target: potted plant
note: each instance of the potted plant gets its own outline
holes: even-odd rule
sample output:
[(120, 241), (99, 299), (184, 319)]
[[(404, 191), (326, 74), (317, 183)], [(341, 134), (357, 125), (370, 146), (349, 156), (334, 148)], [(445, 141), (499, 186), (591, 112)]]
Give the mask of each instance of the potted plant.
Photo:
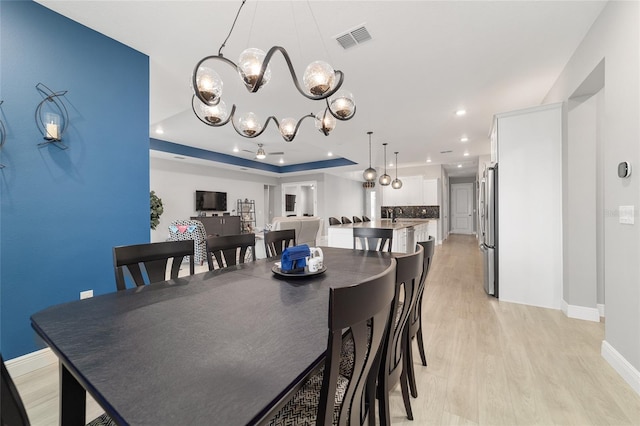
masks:
[(150, 191), (150, 225), (152, 230), (155, 230), (160, 221), (160, 217), (163, 212), (163, 207), (162, 200), (156, 195), (154, 191)]

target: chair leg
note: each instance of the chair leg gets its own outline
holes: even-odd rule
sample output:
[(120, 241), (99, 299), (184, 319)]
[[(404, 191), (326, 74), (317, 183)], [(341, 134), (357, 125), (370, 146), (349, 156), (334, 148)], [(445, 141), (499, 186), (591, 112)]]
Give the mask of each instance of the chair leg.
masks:
[[(379, 377), (377, 386), (378, 392), (379, 420), (380, 426), (391, 426), (389, 403), (389, 393), (387, 389), (387, 382), (386, 378), (382, 380)], [(386, 376), (383, 373), (382, 376)]]
[(413, 363), (412, 346), (412, 340), (414, 340), (410, 338), (405, 340), (407, 343), (404, 349), (403, 367), (406, 372), (408, 378), (408, 382), (412, 397), (416, 398), (418, 396)]
[(405, 368), (403, 368), (400, 379), (401, 387), (402, 394), (406, 412), (407, 412), (407, 417), (409, 420), (413, 420), (413, 416), (410, 402), (408, 385), (408, 381), (407, 372)]
[(417, 337), (418, 347), (420, 354), (421, 359), (423, 366), (427, 366), (426, 355), (425, 356), (424, 344), (423, 340), (421, 324), (420, 323), (420, 327), (417, 332)]
[(376, 411), (375, 407), (376, 401), (376, 391), (377, 367), (376, 370), (372, 369), (372, 373), (370, 373), (366, 384), (367, 402), (369, 404), (368, 411), (368, 415), (369, 417), (368, 422), (369, 426), (375, 426)]

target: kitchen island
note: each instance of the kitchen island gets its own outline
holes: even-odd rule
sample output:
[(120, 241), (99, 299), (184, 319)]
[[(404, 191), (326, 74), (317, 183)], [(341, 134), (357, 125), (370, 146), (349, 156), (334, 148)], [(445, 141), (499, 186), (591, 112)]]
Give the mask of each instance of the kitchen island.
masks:
[[(428, 220), (422, 219), (410, 220), (412, 219), (405, 219), (394, 222), (390, 219), (383, 219), (369, 222), (335, 225), (328, 227), (328, 246), (340, 248), (353, 248), (353, 228), (393, 229), (393, 234), (392, 251), (409, 253), (414, 251), (416, 242), (428, 240)], [(358, 240), (355, 248), (361, 248)]]

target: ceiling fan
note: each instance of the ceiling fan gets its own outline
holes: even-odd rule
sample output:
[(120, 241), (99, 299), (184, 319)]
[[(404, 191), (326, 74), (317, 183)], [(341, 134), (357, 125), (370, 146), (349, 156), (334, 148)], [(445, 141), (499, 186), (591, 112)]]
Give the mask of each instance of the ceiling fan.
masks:
[[(258, 149), (256, 153), (255, 154), (255, 158), (261, 160), (266, 158), (267, 154), (263, 148), (263, 144), (262, 143), (258, 143)], [(284, 152), (269, 152), (268, 155), (284, 155)], [(244, 149), (241, 151), (252, 153), (254, 152), (252, 151)]]

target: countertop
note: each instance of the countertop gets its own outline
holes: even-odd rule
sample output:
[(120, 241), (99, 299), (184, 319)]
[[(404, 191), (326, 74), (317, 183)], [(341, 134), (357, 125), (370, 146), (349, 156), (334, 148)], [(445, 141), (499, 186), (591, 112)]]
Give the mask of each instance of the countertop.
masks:
[(407, 218), (405, 219), (398, 219), (397, 223), (392, 223), (392, 219), (384, 219), (367, 222), (347, 224), (335, 225), (330, 226), (330, 228), (344, 229), (361, 228), (391, 229), (395, 230), (407, 228), (423, 224), (434, 219), (413, 219)]

